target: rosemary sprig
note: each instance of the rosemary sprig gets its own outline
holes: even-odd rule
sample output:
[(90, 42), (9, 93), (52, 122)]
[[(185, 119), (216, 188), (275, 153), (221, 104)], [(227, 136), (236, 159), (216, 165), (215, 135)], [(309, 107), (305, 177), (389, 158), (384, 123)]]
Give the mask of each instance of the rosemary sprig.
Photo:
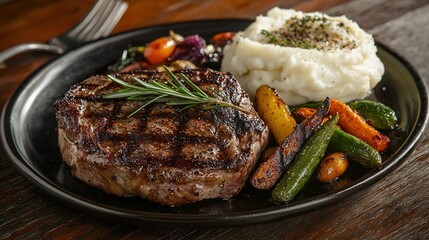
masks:
[[(181, 106), (180, 111), (199, 105), (204, 104), (204, 109), (208, 109), (222, 107), (229, 107), (245, 113), (250, 113), (247, 109), (240, 107), (226, 101), (224, 97), (217, 91), (210, 88), (209, 91), (218, 97), (222, 98), (222, 101), (209, 95), (196, 85), (187, 77), (181, 73), (177, 77), (165, 66), (163, 66), (170, 79), (167, 83), (164, 83), (154, 80), (150, 82), (145, 82), (138, 78), (134, 78), (138, 85), (126, 82), (110, 75), (107, 76), (113, 81), (122, 86), (122, 88), (116, 92), (102, 96), (107, 99), (124, 98), (128, 100), (135, 100), (143, 102), (142, 106), (128, 116), (130, 117), (150, 104), (155, 103), (164, 103), (173, 106)], [(178, 77), (182, 80), (181, 82)]]

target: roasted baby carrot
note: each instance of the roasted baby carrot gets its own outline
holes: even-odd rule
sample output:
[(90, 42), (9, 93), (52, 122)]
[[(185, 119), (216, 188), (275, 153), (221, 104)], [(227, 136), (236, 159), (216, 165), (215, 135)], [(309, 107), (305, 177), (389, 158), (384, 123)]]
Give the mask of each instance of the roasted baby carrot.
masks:
[(302, 121), (303, 120), (304, 120), (312, 115), (316, 112), (316, 109), (311, 108), (307, 107), (301, 107), (293, 111), (293, 115), (298, 119)]
[(329, 111), (331, 115), (339, 114), (339, 119), (338, 123), (344, 131), (348, 133), (357, 137), (370, 145), (380, 152), (386, 150), (387, 147), (390, 141), (388, 137), (384, 135), (371, 126), (354, 110), (343, 102), (337, 99), (331, 99), (331, 105)]

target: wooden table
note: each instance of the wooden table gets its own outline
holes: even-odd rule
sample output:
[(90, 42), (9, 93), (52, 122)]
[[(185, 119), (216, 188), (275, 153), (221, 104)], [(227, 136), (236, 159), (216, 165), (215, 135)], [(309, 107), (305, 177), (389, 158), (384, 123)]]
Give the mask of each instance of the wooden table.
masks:
[[(64, 206), (27, 181), (12, 165), (0, 149), (0, 239), (148, 239), (342, 239), (429, 239), (429, 135), (425, 134), (412, 155), (404, 161), (402, 165), (382, 180), (368, 188), (331, 206), (309, 213), (275, 222), (251, 226), (216, 228), (165, 228), (150, 226), (139, 226), (125, 225), (99, 218)], [(325, 0), (253, 1), (239, 0), (199, 1), (185, 0), (179, 1), (129, 0), (130, 6), (124, 17), (114, 31), (115, 33), (136, 28), (163, 23), (212, 18), (252, 18), (267, 11), (274, 6), (310, 11), (323, 11), (333, 15), (344, 14), (358, 22), (362, 28), (372, 33), (377, 40), (396, 50), (414, 66), (425, 81), (429, 82), (429, 2), (425, 0), (406, 0), (402, 1), (386, 0)], [(13, 1), (0, 1), (0, 50), (23, 42), (34, 41), (44, 42), (70, 28), (85, 12), (91, 5), (93, 1), (64, 1), (42, 0), (35, 1), (15, 0)], [(34, 70), (54, 56), (43, 53), (27, 53), (8, 61), (8, 67), (0, 70), (0, 108), (3, 107), (8, 98), (22, 81)]]

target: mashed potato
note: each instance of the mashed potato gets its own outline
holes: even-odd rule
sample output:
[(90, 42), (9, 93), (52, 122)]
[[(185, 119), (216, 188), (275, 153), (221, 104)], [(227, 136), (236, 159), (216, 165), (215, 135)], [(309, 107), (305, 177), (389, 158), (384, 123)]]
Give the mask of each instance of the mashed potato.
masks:
[(258, 86), (266, 84), (277, 89), (287, 104), (294, 105), (310, 101), (322, 100), (327, 96), (347, 101), (366, 97), (379, 81), (384, 73), (384, 66), (376, 54), (377, 49), (372, 36), (363, 31), (356, 23), (344, 17), (332, 17), (319, 13), (305, 13), (297, 11), (273, 8), (264, 16), (259, 16), (245, 31), (237, 33), (233, 39), (233, 43), (225, 48), (222, 63), (221, 70), (232, 72), (252, 98)]

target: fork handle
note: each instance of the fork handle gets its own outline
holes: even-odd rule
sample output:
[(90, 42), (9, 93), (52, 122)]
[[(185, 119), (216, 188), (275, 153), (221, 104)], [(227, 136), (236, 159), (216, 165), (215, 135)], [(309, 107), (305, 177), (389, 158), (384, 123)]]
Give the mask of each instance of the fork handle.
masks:
[(3, 63), (10, 58), (22, 53), (32, 51), (45, 51), (54, 53), (59, 54), (63, 54), (64, 50), (56, 46), (54, 46), (42, 43), (34, 42), (29, 42), (31, 43), (26, 43), (17, 45), (0, 52), (0, 63)]

